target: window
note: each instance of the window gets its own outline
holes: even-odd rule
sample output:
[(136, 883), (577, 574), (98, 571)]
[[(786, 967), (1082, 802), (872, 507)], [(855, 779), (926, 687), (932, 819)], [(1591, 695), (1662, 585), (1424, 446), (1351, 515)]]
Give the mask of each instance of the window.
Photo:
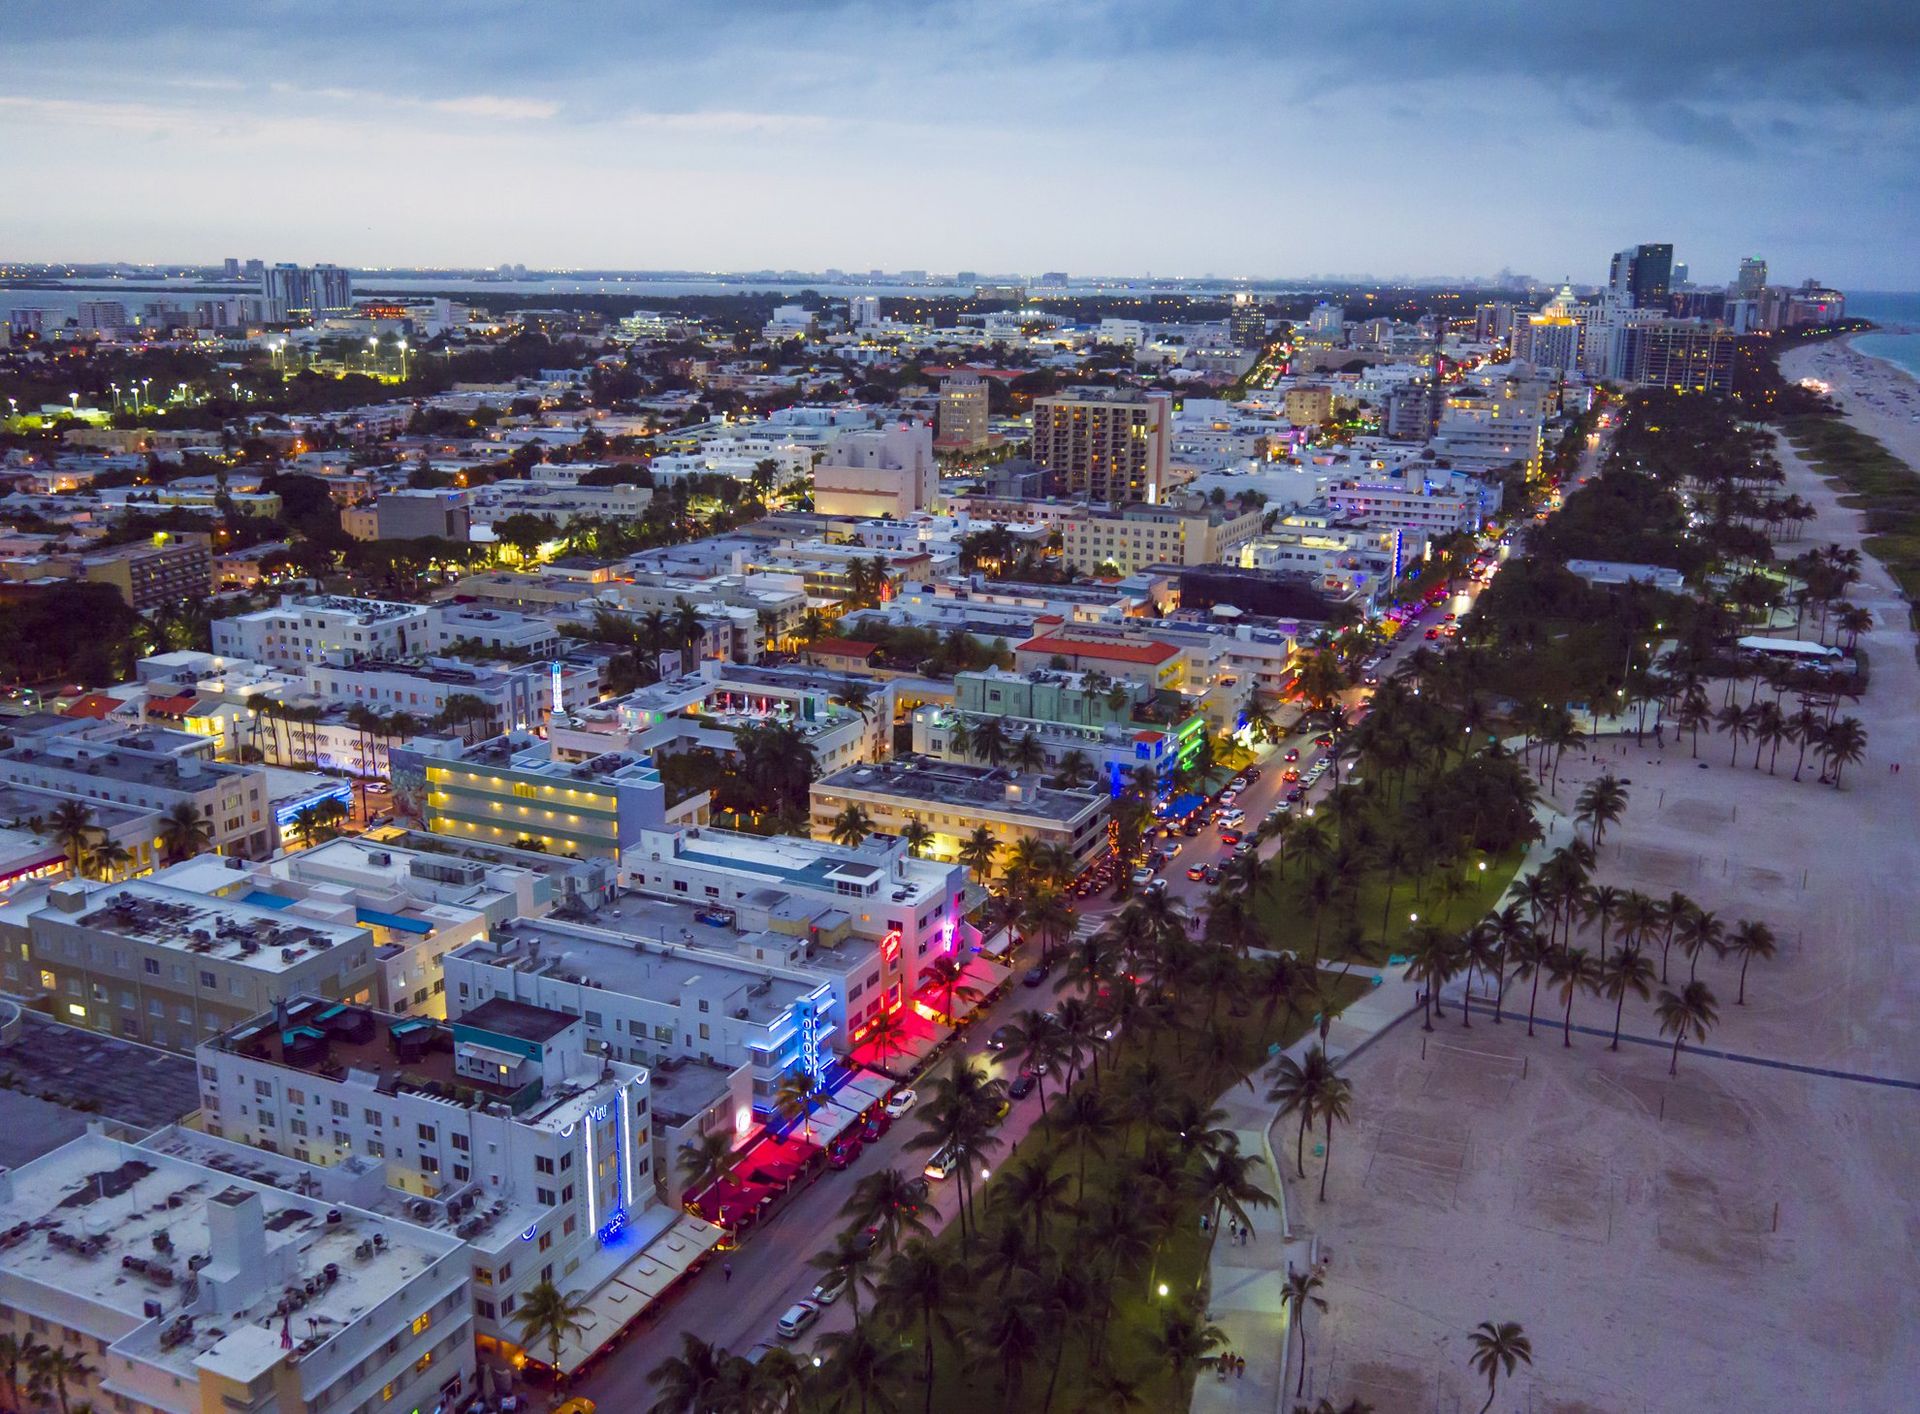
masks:
[(470, 1177), (470, 1170), (466, 1165), (457, 1163), (452, 1166), (452, 1177), (457, 1182), (466, 1182)]
[(431, 1174), (439, 1172), (439, 1164), (438, 1159), (432, 1156), (422, 1155), (420, 1159), (420, 1167), (423, 1172)]
[(552, 1244), (552, 1236), (551, 1232), (540, 1233), (538, 1240), (538, 1249), (543, 1252), (549, 1250)]
[(435, 1142), (437, 1138), (437, 1131), (435, 1127), (427, 1124), (418, 1124), (417, 1129), (418, 1138), (421, 1142), (430, 1143)]
[(563, 1235), (570, 1235), (575, 1231), (576, 1225), (576, 1218), (570, 1215), (565, 1218), (563, 1225)]
[(366, 1123), (375, 1126), (382, 1126), (382, 1113), (376, 1109), (363, 1109), (363, 1118)]
[(428, 1329), (431, 1323), (431, 1311), (421, 1313), (411, 1323), (411, 1334), (420, 1335)]
[(536, 1200), (543, 1205), (551, 1206), (557, 1202), (554, 1190), (546, 1188), (536, 1188)]
[(350, 1112), (350, 1107), (346, 1102), (339, 1100), (333, 1100), (330, 1104), (331, 1114), (337, 1118), (346, 1118)]
[(256, 1080), (253, 1087), (255, 1095), (264, 1097), (272, 1094), (272, 1088), (271, 1083), (265, 1080)]
[(573, 1200), (574, 1194), (574, 1189), (573, 1185), (569, 1184), (563, 1187), (560, 1200), (564, 1203), (569, 1203)]
[(216, 975), (209, 971), (202, 970), (199, 975), (199, 982), (201, 987), (207, 989), (215, 989), (217, 985)]
[(567, 1171), (572, 1167), (573, 1159), (573, 1154), (570, 1150), (565, 1152), (561, 1155), (558, 1167), (562, 1171)]
[(537, 1173), (552, 1174), (556, 1171), (555, 1161), (551, 1156), (536, 1156), (535, 1165)]
[[(157, 976), (161, 975), (161, 968), (157, 959), (145, 958), (143, 962), (143, 968), (146, 975)], [(43, 978), (51, 975), (43, 973)]]
[(491, 1301), (476, 1299), (474, 1303), (477, 1314), (486, 1319), (493, 1319), (496, 1314), (496, 1307)]
[(468, 1151), (470, 1144), (469, 1136), (461, 1132), (455, 1132), (450, 1137), (453, 1148), (459, 1151)]

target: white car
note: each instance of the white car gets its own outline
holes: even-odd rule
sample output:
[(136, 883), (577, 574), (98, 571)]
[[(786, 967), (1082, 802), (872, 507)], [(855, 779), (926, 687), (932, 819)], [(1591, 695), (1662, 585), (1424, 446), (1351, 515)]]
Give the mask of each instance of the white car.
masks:
[(893, 1120), (898, 1120), (911, 1110), (917, 1102), (917, 1093), (911, 1089), (900, 1089), (887, 1099), (884, 1106), (885, 1113)]
[(777, 1321), (777, 1331), (781, 1338), (794, 1341), (802, 1334), (819, 1318), (822, 1308), (812, 1301), (802, 1300), (789, 1307)]

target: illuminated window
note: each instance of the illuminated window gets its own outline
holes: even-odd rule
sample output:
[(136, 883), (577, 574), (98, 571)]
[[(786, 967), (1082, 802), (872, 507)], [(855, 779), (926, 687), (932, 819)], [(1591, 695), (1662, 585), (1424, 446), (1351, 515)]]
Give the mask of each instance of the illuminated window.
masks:
[(431, 1325), (431, 1312), (428, 1311), (415, 1318), (411, 1324), (411, 1332), (415, 1335), (423, 1333)]

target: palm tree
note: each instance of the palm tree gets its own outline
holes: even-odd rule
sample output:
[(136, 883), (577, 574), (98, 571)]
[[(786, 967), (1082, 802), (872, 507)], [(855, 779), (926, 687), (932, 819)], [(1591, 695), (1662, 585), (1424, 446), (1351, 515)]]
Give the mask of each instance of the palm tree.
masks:
[(1044, 1315), (1035, 1302), (1024, 1299), (1004, 1299), (988, 1303), (966, 1334), (977, 1352), (973, 1361), (976, 1365), (997, 1364), (1000, 1371), (1001, 1408), (1017, 1408), (1022, 1373), (1041, 1347)]
[(19, 1408), (22, 1390), (19, 1374), (23, 1366), (31, 1370), (43, 1346), (30, 1335), (16, 1336), (10, 1333), (0, 1333), (0, 1372), (4, 1372), (9, 1398), (9, 1407)]
[(891, 1313), (917, 1312), (920, 1323), (920, 1342), (923, 1354), (924, 1410), (931, 1413), (934, 1391), (935, 1335), (951, 1343), (956, 1333), (947, 1312), (956, 1302), (956, 1297), (966, 1289), (966, 1271), (927, 1240), (915, 1238), (891, 1259), (878, 1287), (877, 1298)]
[(1423, 991), (1423, 1030), (1433, 1031), (1432, 1017), (1438, 1010), (1440, 988), (1458, 971), (1458, 954), (1456, 940), (1444, 930), (1430, 923), (1418, 924), (1409, 934), (1406, 941), (1409, 952), (1408, 974), (1421, 982)]
[(1065, 1044), (1057, 1018), (1053, 1013), (1027, 1009), (1017, 1014), (1012, 1021), (1013, 1032), (1006, 1053), (1020, 1062), (1022, 1070), (1031, 1071), (1035, 1077), (1044, 1121), (1047, 1115), (1046, 1074), (1064, 1063)]
[(1626, 788), (1616, 777), (1609, 773), (1603, 775), (1583, 789), (1576, 800), (1576, 822), (1589, 824), (1592, 834), (1592, 846), (1597, 851), (1600, 846), (1606, 827), (1617, 821), (1625, 811), (1628, 795)]
[(811, 1141), (811, 1116), (819, 1091), (817, 1080), (797, 1063), (782, 1075), (772, 1097), (772, 1109), (783, 1121), (790, 1122), (797, 1117), (804, 1117), (807, 1139)]
[(678, 1157), (678, 1166), (683, 1185), (682, 1191), (696, 1191), (727, 1174), (738, 1161), (733, 1145), (733, 1136), (726, 1129), (702, 1133), (694, 1140), (682, 1144)]
[(835, 817), (831, 825), (830, 836), (834, 842), (850, 847), (858, 847), (873, 831), (873, 820), (859, 803), (850, 803)]
[(1679, 993), (1663, 989), (1655, 1006), (1662, 1033), (1672, 1035), (1674, 1039), (1669, 1075), (1677, 1074), (1677, 1058), (1689, 1030), (1697, 1041), (1703, 1042), (1712, 1026), (1717, 1022), (1717, 1011), (1714, 993), (1703, 982), (1689, 981)]
[(993, 872), (994, 861), (1000, 847), (992, 832), (984, 826), (977, 826), (960, 845), (957, 856), (963, 866), (973, 871), (976, 881), (984, 887)]
[(161, 836), (162, 846), (170, 862), (178, 862), (193, 857), (211, 844), (213, 839), (213, 824), (189, 801), (179, 801), (171, 808), (161, 821)]
[(1150, 1350), (1170, 1367), (1176, 1387), (1180, 1385), (1185, 1369), (1205, 1359), (1212, 1350), (1226, 1342), (1227, 1334), (1184, 1303), (1163, 1310), (1159, 1328), (1146, 1333), (1146, 1344)]
[(682, 1332), (680, 1353), (663, 1359), (648, 1372), (649, 1383), (660, 1395), (649, 1408), (648, 1414), (702, 1414), (714, 1407), (714, 1397), (726, 1379), (729, 1354), (724, 1348), (710, 1344), (691, 1332)]
[(1728, 703), (1715, 714), (1715, 719), (1723, 731), (1729, 735), (1733, 742), (1733, 747), (1729, 762), (1730, 766), (1736, 763), (1740, 746), (1752, 736), (1753, 719), (1748, 709), (1738, 703)]
[(513, 1318), (519, 1328), (522, 1346), (534, 1346), (544, 1341), (548, 1348), (550, 1366), (557, 1381), (560, 1377), (560, 1347), (570, 1337), (584, 1333), (589, 1307), (581, 1291), (563, 1292), (550, 1281), (542, 1281), (523, 1293)]
[(1095, 778), (1095, 768), (1086, 753), (1077, 749), (1065, 752), (1056, 764), (1054, 780), (1055, 787), (1072, 790), (1083, 789), (1091, 785)]
[(1336, 1120), (1343, 1123), (1350, 1119), (1350, 1104), (1353, 1094), (1351, 1083), (1343, 1077), (1332, 1075), (1324, 1086), (1316, 1107), (1317, 1114), (1324, 1122), (1324, 1142), (1322, 1175), (1318, 1195), (1318, 1201), (1324, 1201), (1330, 1162), (1333, 1127)]
[(1819, 743), (1819, 751), (1823, 759), (1831, 769), (1831, 782), (1838, 790), (1844, 766), (1858, 762), (1864, 757), (1867, 740), (1865, 729), (1855, 717), (1843, 717), (1825, 729)]
[(69, 1385), (85, 1382), (97, 1372), (86, 1361), (84, 1355), (71, 1353), (60, 1347), (42, 1345), (35, 1348), (31, 1355), (29, 1390), (42, 1397), (51, 1389), (63, 1414), (69, 1414)]
[(1724, 925), (1712, 911), (1696, 909), (1689, 913), (1679, 926), (1678, 940), (1690, 962), (1689, 981), (1697, 975), (1697, 962), (1702, 951), (1711, 950), (1716, 957), (1723, 956), (1726, 950)]
[(1053, 1124), (1061, 1139), (1073, 1143), (1076, 1156), (1076, 1203), (1084, 1199), (1087, 1153), (1089, 1149), (1104, 1153), (1108, 1139), (1122, 1128), (1099, 1085), (1084, 1085), (1069, 1092), (1054, 1115)]
[(887, 1391), (906, 1377), (911, 1358), (906, 1348), (896, 1341), (878, 1342), (862, 1328), (856, 1327), (852, 1330), (831, 1332), (820, 1337), (819, 1347), (822, 1354), (831, 1364), (837, 1378), (849, 1386), (857, 1396), (857, 1409), (864, 1414), (876, 1404), (885, 1411), (894, 1407)]
[(933, 840), (935, 832), (918, 817), (913, 815), (901, 831), (901, 836), (907, 845), (909, 854), (922, 858), (927, 845)]
[(1741, 959), (1736, 1005), (1744, 1005), (1744, 986), (1750, 962), (1756, 957), (1764, 960), (1771, 959), (1777, 951), (1775, 935), (1765, 922), (1743, 921), (1734, 928), (1727, 945), (1727, 951), (1738, 954)]
[(876, 1232), (878, 1246), (888, 1252), (896, 1251), (910, 1235), (918, 1237), (930, 1234), (930, 1225), (920, 1210), (925, 1184), (898, 1169), (887, 1168), (865, 1176), (856, 1184), (853, 1194), (840, 1210), (859, 1230)]
[(1316, 1293), (1325, 1285), (1317, 1271), (1297, 1272), (1290, 1265), (1282, 1296), (1283, 1308), (1287, 1312), (1290, 1323), (1298, 1335), (1300, 1348), (1300, 1369), (1296, 1389), (1296, 1397), (1303, 1395), (1307, 1361), (1307, 1341), (1306, 1316), (1309, 1309), (1327, 1310), (1327, 1302)]
[(1616, 1002), (1616, 1013), (1610, 1050), (1618, 1051), (1624, 998), (1630, 991), (1643, 1000), (1649, 998), (1654, 972), (1652, 961), (1635, 949), (1623, 947), (1601, 963), (1599, 974), (1599, 989), (1604, 996)]
[(844, 1280), (848, 1299), (856, 1328), (862, 1325), (860, 1295), (863, 1288), (871, 1289), (873, 1280), (869, 1273), (880, 1257), (879, 1244), (860, 1241), (863, 1229), (856, 1225), (836, 1234), (833, 1245), (809, 1259), (811, 1265), (832, 1277), (836, 1276)]
[(114, 875), (126, 869), (133, 859), (131, 852), (122, 844), (103, 838), (99, 844), (85, 851), (82, 861), (83, 872), (92, 877), (104, 881), (112, 879)]
[(972, 1190), (976, 1160), (997, 1148), (1002, 1141), (992, 1132), (991, 1121), (1005, 1090), (975, 1059), (956, 1053), (947, 1069), (933, 1080), (921, 1130), (908, 1144), (912, 1147), (946, 1149), (954, 1156), (961, 1197), (958, 1209), (963, 1256), (968, 1250), (972, 1228)]
[[(1225, 1146), (1204, 1157), (1191, 1179), (1191, 1193), (1211, 1214), (1208, 1245), (1209, 1264), (1218, 1236), (1222, 1216), (1231, 1217), (1250, 1232), (1254, 1228), (1248, 1208), (1277, 1206), (1275, 1197), (1253, 1182), (1259, 1158), (1239, 1152), (1237, 1140), (1228, 1130)], [(1195, 1284), (1204, 1283), (1207, 1264), (1202, 1265)]]
[(1532, 1350), (1530, 1341), (1519, 1322), (1495, 1323), (1488, 1321), (1480, 1324), (1470, 1337), (1474, 1349), (1471, 1364), (1475, 1371), (1485, 1376), (1489, 1385), (1489, 1394), (1480, 1414), (1485, 1414), (1494, 1401), (1499, 1376), (1503, 1373), (1511, 1377), (1518, 1364), (1532, 1365)]
[(1563, 1045), (1570, 1048), (1571, 1014), (1574, 1000), (1581, 990), (1594, 990), (1599, 974), (1598, 965), (1586, 949), (1570, 946), (1556, 949), (1547, 964), (1551, 980), (1559, 989), (1565, 1008), (1563, 1019)]
[(1008, 764), (1021, 772), (1031, 772), (1039, 770), (1045, 763), (1045, 751), (1036, 734), (1029, 729), (1010, 745), (1007, 751)]
[(1332, 1066), (1323, 1048), (1317, 1043), (1306, 1051), (1303, 1064), (1284, 1054), (1280, 1058), (1273, 1085), (1268, 1089), (1267, 1100), (1280, 1105), (1280, 1115), (1299, 1115), (1296, 1161), (1298, 1178), (1304, 1179), (1304, 1137), (1317, 1111), (1320, 1097), (1333, 1074)]
[(84, 854), (94, 827), (94, 813), (91, 807), (77, 800), (64, 800), (48, 815), (48, 827), (55, 840), (67, 853), (72, 872), (77, 875), (81, 874)]

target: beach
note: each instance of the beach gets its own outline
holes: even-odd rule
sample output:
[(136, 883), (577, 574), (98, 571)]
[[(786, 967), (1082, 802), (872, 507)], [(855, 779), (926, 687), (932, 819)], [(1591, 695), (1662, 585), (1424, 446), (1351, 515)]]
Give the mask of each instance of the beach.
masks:
[(1813, 380), (1823, 385), (1855, 428), (1873, 437), (1912, 468), (1920, 472), (1920, 382), (1897, 366), (1853, 348), (1851, 337), (1802, 345), (1784, 352), (1779, 362), (1783, 376), (1793, 381)]

